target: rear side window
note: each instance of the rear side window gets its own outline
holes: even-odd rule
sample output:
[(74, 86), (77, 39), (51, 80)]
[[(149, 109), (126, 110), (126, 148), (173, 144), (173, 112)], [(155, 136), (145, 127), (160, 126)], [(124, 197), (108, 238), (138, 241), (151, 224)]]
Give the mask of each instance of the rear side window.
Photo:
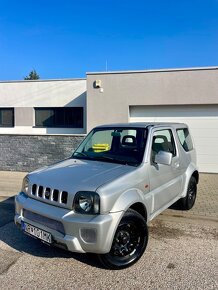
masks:
[(190, 134), (188, 128), (184, 128), (182, 129), (177, 129), (177, 134), (180, 142), (182, 146), (186, 152), (191, 151), (193, 149), (193, 145)]

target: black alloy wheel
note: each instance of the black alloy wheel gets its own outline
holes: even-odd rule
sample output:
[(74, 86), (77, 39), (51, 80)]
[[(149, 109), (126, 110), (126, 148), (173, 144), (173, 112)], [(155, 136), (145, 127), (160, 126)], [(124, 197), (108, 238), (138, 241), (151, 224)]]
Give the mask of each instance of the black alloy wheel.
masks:
[(188, 186), (186, 197), (180, 199), (179, 202), (179, 209), (184, 210), (189, 210), (194, 206), (197, 194), (197, 182), (194, 176), (193, 175), (190, 179)]
[(106, 268), (113, 269), (122, 269), (130, 266), (136, 262), (143, 254), (146, 248), (148, 240), (148, 231), (146, 222), (144, 218), (140, 214), (133, 210), (128, 210), (125, 214), (120, 223), (115, 234), (110, 252), (102, 255), (98, 255), (101, 262)]
[(197, 184), (196, 179), (192, 176), (190, 180), (187, 192), (186, 201), (186, 206), (188, 210), (192, 208), (194, 205), (196, 199), (197, 189)]

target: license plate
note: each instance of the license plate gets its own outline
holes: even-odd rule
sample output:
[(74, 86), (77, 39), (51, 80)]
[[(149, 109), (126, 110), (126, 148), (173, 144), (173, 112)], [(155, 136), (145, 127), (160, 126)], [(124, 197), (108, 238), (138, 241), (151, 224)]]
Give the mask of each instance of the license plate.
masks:
[(27, 223), (22, 221), (22, 230), (27, 233), (47, 243), (51, 244), (52, 242), (52, 238), (51, 234), (45, 231), (38, 228)]

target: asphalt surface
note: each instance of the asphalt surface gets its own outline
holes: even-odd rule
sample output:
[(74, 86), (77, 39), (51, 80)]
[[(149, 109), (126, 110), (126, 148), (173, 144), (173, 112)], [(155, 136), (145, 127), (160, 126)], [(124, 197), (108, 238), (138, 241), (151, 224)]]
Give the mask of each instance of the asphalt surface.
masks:
[(76, 254), (64, 251), (57, 248), (49, 247), (36, 240), (25, 235), (16, 228), (13, 222), (14, 208), (12, 198), (0, 203), (0, 289), (102, 289), (191, 289), (218, 289), (218, 229), (216, 221), (162, 215), (155, 219), (149, 226), (150, 237), (147, 249), (142, 258), (133, 266), (124, 270), (116, 271), (103, 269), (94, 255)]
[(218, 288), (218, 174), (201, 174), (196, 203), (191, 211), (185, 211), (169, 209), (165, 211), (149, 224), (149, 239), (148, 246), (142, 258), (133, 266), (125, 270), (115, 271), (103, 269), (94, 255), (78, 254), (67, 252), (57, 248), (49, 247), (19, 231), (13, 223), (14, 209), (13, 195), (18, 191), (25, 173), (13, 172), (0, 172), (0, 290), (11, 289), (85, 289), (150, 289), (154, 290), (161, 289), (188, 289), (192, 290), (199, 289), (213, 290)]
[[(183, 217), (192, 218), (204, 218), (218, 221), (218, 174), (214, 174), (200, 173), (200, 178), (198, 186), (198, 190), (197, 197), (195, 205), (193, 209), (189, 211), (182, 211), (170, 210), (164, 211), (164, 215)], [(23, 177), (28, 173), (21, 172), (0, 171), (0, 202), (9, 198), (15, 195), (20, 190)]]

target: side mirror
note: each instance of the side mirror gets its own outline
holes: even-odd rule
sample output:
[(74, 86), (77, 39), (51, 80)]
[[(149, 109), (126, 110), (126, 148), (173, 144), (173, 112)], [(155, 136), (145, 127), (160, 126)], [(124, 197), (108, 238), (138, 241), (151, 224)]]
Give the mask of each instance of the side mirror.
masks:
[(169, 165), (171, 165), (172, 159), (172, 153), (163, 151), (159, 151), (155, 156), (155, 158), (154, 162), (158, 164)]

